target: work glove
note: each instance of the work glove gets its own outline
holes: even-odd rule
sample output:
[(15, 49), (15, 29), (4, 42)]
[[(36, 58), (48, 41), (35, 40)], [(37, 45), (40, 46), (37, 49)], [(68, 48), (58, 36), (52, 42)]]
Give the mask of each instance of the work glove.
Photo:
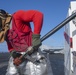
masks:
[(42, 44), (40, 38), (40, 34), (32, 34), (32, 46), (30, 48), (29, 46), (27, 50), (29, 50), (28, 53), (29, 54), (33, 53), (35, 50), (38, 50), (39, 46)]
[(24, 63), (25, 58), (21, 56), (23, 55), (15, 51), (12, 51), (11, 53), (11, 57), (12, 56), (14, 60), (13, 61), (14, 65), (19, 66), (23, 61)]
[(32, 34), (32, 46), (34, 47), (38, 47), (42, 44), (40, 38), (40, 34)]

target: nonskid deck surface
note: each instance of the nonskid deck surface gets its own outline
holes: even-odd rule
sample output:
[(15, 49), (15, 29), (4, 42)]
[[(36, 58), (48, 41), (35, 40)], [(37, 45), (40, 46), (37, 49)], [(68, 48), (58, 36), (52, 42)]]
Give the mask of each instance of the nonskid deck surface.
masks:
[[(52, 71), (51, 71), (53, 75), (64, 75), (64, 55), (60, 53), (56, 53), (58, 54), (50, 54), (48, 60), (49, 58), (50, 66), (50, 67)], [(0, 53), (0, 75), (5, 75), (8, 63), (9, 57), (9, 53)], [(43, 54), (46, 56), (47, 58), (47, 54)], [(50, 74), (49, 73), (49, 75), (50, 75)]]

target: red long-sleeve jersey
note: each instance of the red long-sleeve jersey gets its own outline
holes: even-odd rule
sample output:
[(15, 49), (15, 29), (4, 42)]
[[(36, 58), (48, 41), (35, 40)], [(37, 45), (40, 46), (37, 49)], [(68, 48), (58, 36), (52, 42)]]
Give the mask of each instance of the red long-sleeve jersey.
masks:
[[(27, 35), (27, 37), (25, 37), (27, 45), (30, 46), (31, 44), (31, 39), (30, 41), (31, 37), (31, 32), (32, 32), (35, 34), (40, 34), (42, 26), (43, 20), (43, 15), (40, 11), (34, 10), (30, 10), (24, 11), (25, 10), (20, 10), (16, 12), (12, 15), (12, 19), (14, 19), (10, 21), (12, 21), (12, 30), (15, 22), (15, 26), (18, 31), (22, 33), (26, 33)], [(11, 43), (7, 41), (7, 43), (9, 51), (15, 50), (14, 49), (14, 48)], [(31, 28), (30, 26), (30, 22), (33, 22), (34, 28), (33, 32)], [(9, 31), (8, 35), (10, 33), (10, 29)], [(13, 22), (14, 20), (14, 24)], [(22, 37), (21, 35), (20, 37)]]

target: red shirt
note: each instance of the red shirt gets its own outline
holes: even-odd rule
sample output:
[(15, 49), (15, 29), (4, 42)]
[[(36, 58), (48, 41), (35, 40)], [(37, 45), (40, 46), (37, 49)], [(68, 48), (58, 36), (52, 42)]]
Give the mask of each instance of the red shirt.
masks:
[[(36, 10), (30, 10), (26, 11), (22, 10), (20, 10), (16, 12), (12, 15), (12, 26), (14, 26), (14, 24), (15, 22), (15, 25), (18, 31), (22, 33), (25, 33), (28, 35), (26, 36), (30, 36), (30, 37), (27, 37), (28, 40), (26, 41), (28, 46), (30, 46), (32, 41), (28, 39), (31, 39), (31, 34), (31, 32), (35, 33), (33, 34), (40, 34), (41, 28), (42, 28), (43, 18), (43, 14), (40, 12)], [(9, 51), (15, 50), (14, 49), (11, 43), (7, 41)], [(32, 30), (30, 26), (30, 22), (33, 22), (34, 26), (34, 30), (33, 31)], [(14, 23), (13, 22), (14, 19)], [(13, 29), (13, 27), (11, 28)], [(27, 34), (28, 32), (29, 34)], [(30, 45), (29, 43), (30, 41)], [(9, 29), (9, 31), (10, 31), (10, 30)]]

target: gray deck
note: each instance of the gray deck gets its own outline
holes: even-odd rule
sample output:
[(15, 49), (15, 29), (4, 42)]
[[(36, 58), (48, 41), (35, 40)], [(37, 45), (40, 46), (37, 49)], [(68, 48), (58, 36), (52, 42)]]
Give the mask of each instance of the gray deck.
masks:
[[(51, 69), (51, 74), (49, 73), (48, 75), (64, 75), (64, 55), (59, 53), (55, 54), (50, 54), (49, 57), (45, 54), (45, 56), (49, 59), (48, 64), (49, 62), (50, 66), (49, 68)], [(7, 53), (0, 53), (0, 75), (5, 75), (8, 62), (9, 56), (9, 54)]]

